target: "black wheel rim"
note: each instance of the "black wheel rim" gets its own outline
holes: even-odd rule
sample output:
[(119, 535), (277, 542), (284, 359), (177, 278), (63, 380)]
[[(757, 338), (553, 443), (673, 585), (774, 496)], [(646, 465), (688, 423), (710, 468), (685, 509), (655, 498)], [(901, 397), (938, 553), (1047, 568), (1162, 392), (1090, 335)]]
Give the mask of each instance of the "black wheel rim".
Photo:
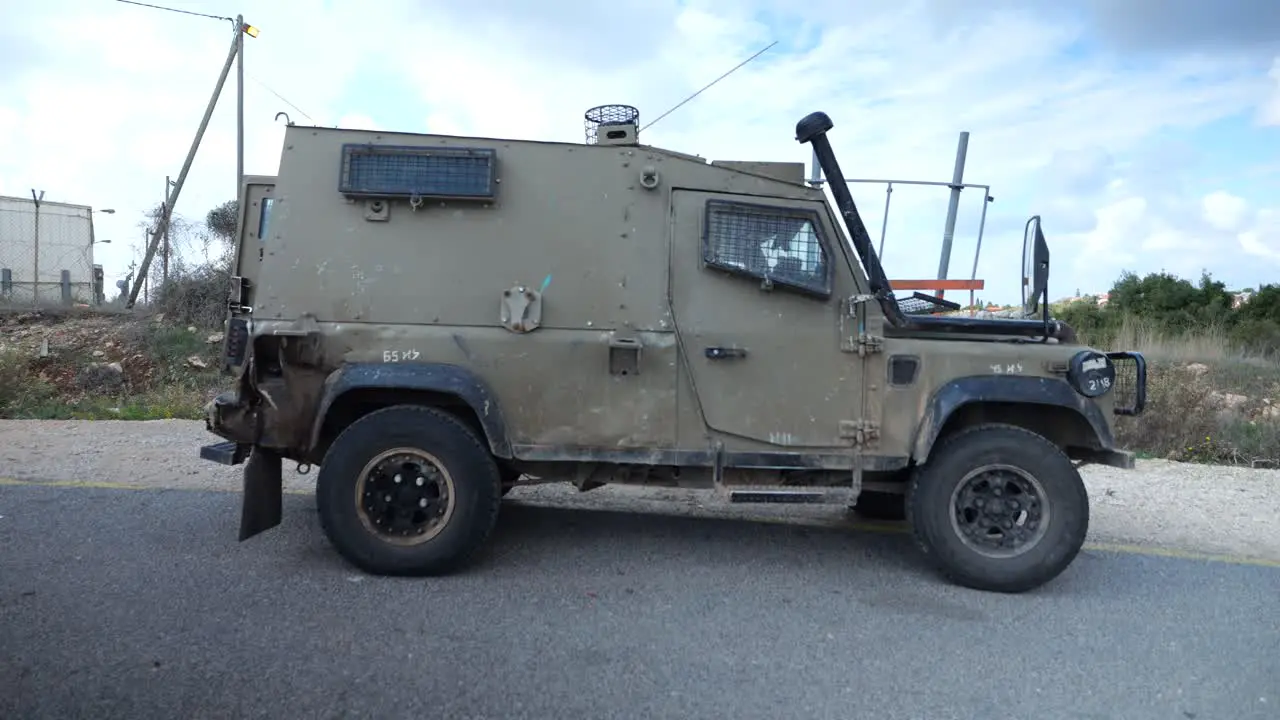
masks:
[(438, 535), (448, 523), (454, 508), (454, 484), (451, 476), (440, 462), (430, 454), (416, 448), (395, 448), (381, 453), (368, 462), (357, 479), (355, 494), (357, 512), (363, 525), (386, 542), (399, 545), (415, 545), (428, 541)]
[(1033, 475), (1020, 468), (1008, 465), (993, 464), (974, 469), (959, 482), (952, 494), (951, 515), (953, 529), (967, 546), (984, 556), (1005, 558), (1019, 555), (1035, 547), (1045, 535), (1050, 518), (1050, 507), (1043, 486)]

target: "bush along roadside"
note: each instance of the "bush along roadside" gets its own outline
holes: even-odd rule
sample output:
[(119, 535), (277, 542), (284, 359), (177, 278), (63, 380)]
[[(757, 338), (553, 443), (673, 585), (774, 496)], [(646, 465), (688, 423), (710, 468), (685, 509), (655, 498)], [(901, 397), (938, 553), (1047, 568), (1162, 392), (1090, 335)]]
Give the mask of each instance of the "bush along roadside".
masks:
[(1136, 417), (1117, 418), (1117, 439), (1121, 445), (1146, 455), (1179, 461), (1276, 467), (1280, 462), (1280, 365), (1269, 361), (1238, 358), (1201, 362), (1161, 359), (1152, 360), (1149, 370), (1149, 397), (1146, 412)]
[(162, 314), (146, 318), (115, 314), (34, 312), (0, 317), (0, 417), (12, 419), (201, 419), (204, 405), (230, 381), (218, 371), (218, 356), (222, 347), (221, 331), (166, 322)]
[[(98, 312), (35, 312), (0, 316), (0, 419), (202, 419), (204, 405), (232, 381), (218, 370), (223, 337), (219, 329), (204, 326), (213, 319), (193, 323), (201, 303), (189, 301), (193, 294), (171, 294), (173, 312), (150, 316)], [(1269, 466), (1280, 466), (1280, 362), (1269, 358), (1244, 356), (1226, 349), (1226, 344), (1201, 332), (1172, 339), (1145, 335), (1123, 338), (1115, 344), (1149, 352), (1150, 367), (1148, 408), (1141, 416), (1117, 418), (1117, 438), (1121, 446), (1142, 456), (1181, 461)]]

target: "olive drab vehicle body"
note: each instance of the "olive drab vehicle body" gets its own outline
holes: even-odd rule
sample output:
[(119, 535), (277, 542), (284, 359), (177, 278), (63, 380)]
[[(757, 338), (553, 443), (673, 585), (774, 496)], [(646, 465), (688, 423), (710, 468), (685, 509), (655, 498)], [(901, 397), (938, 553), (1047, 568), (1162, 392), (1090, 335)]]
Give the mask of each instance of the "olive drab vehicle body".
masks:
[(640, 143), (633, 108), (609, 105), (589, 113), (589, 138), (583, 144), (288, 126), (277, 176), (247, 178), (241, 191), (240, 243), (229, 301), (224, 361), (235, 386), (208, 404), (208, 429), (222, 439), (200, 450), (207, 460), (246, 465), (241, 540), (279, 524), (282, 462), (315, 467), (317, 500), (324, 530), (341, 556), (372, 574), (435, 574), (458, 568), (486, 541), (507, 491), (526, 482), (571, 482), (584, 491), (614, 482), (716, 489), (733, 502), (837, 502), (907, 521), (927, 554), (953, 582), (999, 591), (1029, 590), (1062, 572), (1078, 552), (1088, 525), (1088, 500), (1075, 467), (1082, 461), (1132, 467), (1132, 456), (1115, 446), (1113, 417), (1142, 412), (1146, 366), (1138, 353), (1103, 353), (1083, 346), (1047, 310), (1048, 248), (1034, 219), (1036, 314), (1015, 320), (905, 312), (887, 282), (826, 136), (832, 121), (816, 112), (796, 125), (797, 141), (812, 144), (835, 200), (805, 181), (803, 163), (716, 161)]

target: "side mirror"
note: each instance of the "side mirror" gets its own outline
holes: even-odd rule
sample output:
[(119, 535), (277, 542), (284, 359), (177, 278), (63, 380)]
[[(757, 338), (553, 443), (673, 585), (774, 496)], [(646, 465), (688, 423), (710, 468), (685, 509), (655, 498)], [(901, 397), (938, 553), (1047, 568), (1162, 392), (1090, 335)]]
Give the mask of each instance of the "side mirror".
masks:
[(1035, 226), (1031, 263), (1030, 292), (1027, 297), (1025, 310), (1026, 314), (1035, 314), (1041, 307), (1040, 303), (1043, 302), (1046, 315), (1049, 303), (1048, 298), (1048, 283), (1050, 268), (1050, 254), (1047, 243), (1041, 228), (1039, 215), (1028, 221), (1029, 226), (1033, 221)]

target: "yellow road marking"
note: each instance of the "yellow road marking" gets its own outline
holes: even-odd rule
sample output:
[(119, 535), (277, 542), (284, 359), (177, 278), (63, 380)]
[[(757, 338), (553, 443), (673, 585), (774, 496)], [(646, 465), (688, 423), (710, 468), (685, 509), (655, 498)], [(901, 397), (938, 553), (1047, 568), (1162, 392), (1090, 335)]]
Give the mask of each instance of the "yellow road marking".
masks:
[[(108, 481), (65, 481), (25, 480), (12, 478), (0, 477), (0, 486), (33, 486), (71, 488), (148, 491), (170, 490), (175, 491), (216, 492), (237, 493), (241, 491), (241, 487), (167, 487)], [(290, 495), (308, 495), (310, 491), (285, 488), (283, 492)]]
[[(1161, 557), (1215, 563), (1280, 568), (1280, 560), (1232, 554), (1207, 553), (1173, 548), (1120, 543), (1088, 542), (1084, 546), (1085, 550), (1131, 555)], [(111, 481), (62, 481), (28, 480), (0, 477), (0, 486), (35, 486), (69, 488), (146, 491), (164, 490), (238, 493), (241, 489), (237, 487), (163, 487)], [(904, 534), (908, 529), (904, 523), (865, 521), (856, 521), (851, 524), (853, 530), (877, 534)], [(774, 524), (796, 524), (792, 521), (770, 518), (759, 518), (752, 520)], [(290, 495), (310, 495), (313, 491), (285, 488), (284, 493)], [(849, 524), (832, 525), (828, 527), (850, 527)]]
[(1117, 543), (1091, 542), (1085, 544), (1084, 549), (1121, 554), (1153, 556), (1218, 563), (1276, 568), (1280, 568), (1280, 561), (1268, 558), (1230, 554), (1205, 553), (1173, 548)]

